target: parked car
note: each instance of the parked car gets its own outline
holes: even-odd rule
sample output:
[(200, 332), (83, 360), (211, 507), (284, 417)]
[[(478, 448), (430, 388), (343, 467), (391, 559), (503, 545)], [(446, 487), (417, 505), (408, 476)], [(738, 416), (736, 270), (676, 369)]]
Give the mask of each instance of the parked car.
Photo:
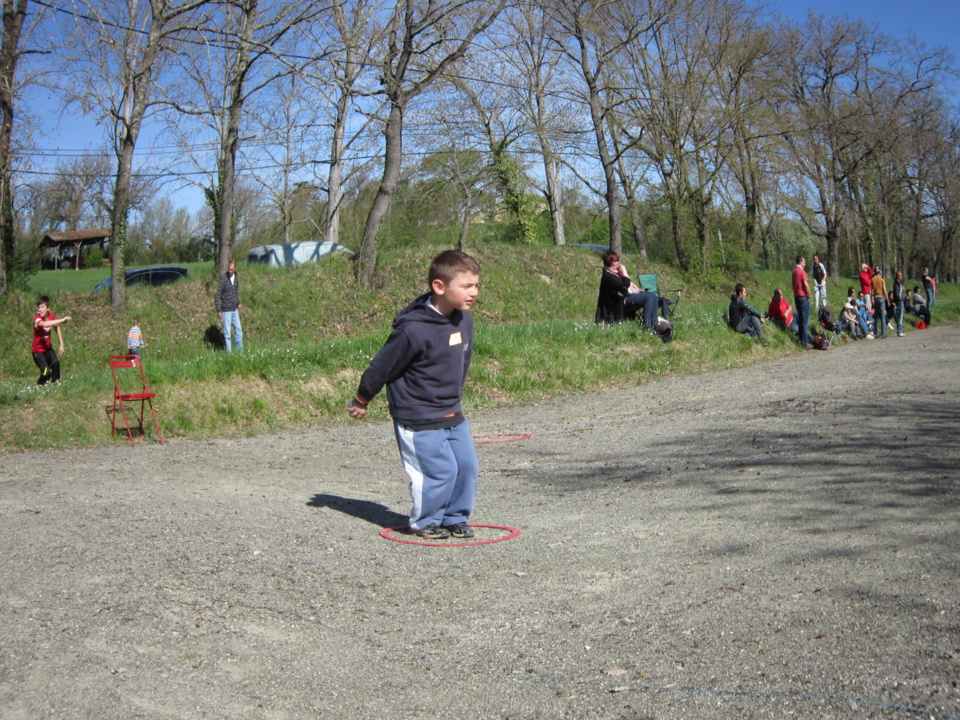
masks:
[[(159, 265), (140, 268), (131, 268), (124, 271), (124, 282), (125, 286), (136, 285), (148, 285), (157, 286), (174, 282), (188, 276), (188, 270), (184, 267), (168, 265)], [(94, 292), (112, 287), (112, 277), (109, 277), (94, 288)]]

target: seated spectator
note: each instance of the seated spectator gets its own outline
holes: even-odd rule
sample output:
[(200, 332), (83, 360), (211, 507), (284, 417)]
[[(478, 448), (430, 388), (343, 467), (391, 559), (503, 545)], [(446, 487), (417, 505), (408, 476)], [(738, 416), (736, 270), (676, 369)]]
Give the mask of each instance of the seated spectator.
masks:
[(855, 340), (867, 338), (869, 334), (867, 327), (857, 310), (857, 306), (855, 298), (849, 296), (841, 311), (840, 318), (838, 322), (838, 328), (841, 333), (846, 332)]
[(778, 288), (774, 292), (773, 297), (768, 308), (768, 317), (776, 323), (782, 329), (787, 330), (796, 335), (799, 333), (799, 328), (789, 303), (783, 295), (782, 290)]
[(926, 325), (930, 325), (931, 315), (930, 309), (926, 304), (924, 296), (920, 294), (920, 286), (914, 286), (912, 295), (907, 295), (905, 308), (907, 312), (916, 316), (919, 320), (923, 320)]
[(608, 249), (602, 256), (603, 265), (595, 317), (595, 323), (606, 323), (610, 324), (622, 321), (624, 317), (624, 302), (631, 284), (630, 279), (620, 262), (620, 257), (618, 253)]
[(856, 300), (857, 312), (868, 330), (868, 339), (872, 339), (875, 334), (874, 312), (872, 308), (868, 307), (866, 297), (864, 292), (860, 291), (857, 295)]
[(737, 332), (762, 341), (764, 345), (769, 345), (769, 341), (763, 338), (761, 327), (764, 321), (760, 313), (746, 303), (747, 290), (741, 282), (735, 286), (735, 292), (731, 297), (728, 314), (729, 325)]

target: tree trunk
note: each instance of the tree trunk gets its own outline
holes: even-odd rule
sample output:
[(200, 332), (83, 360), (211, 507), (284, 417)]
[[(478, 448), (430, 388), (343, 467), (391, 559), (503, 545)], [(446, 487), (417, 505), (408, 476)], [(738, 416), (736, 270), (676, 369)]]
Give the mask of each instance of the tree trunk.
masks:
[(563, 207), (561, 199), (556, 162), (544, 152), (544, 165), (546, 184), (546, 197), (551, 218), (554, 241), (556, 245), (566, 245)]
[(676, 199), (671, 197), (669, 201), (669, 205), (671, 213), (671, 228), (679, 266), (682, 271), (689, 272), (690, 268), (690, 261), (683, 244), (680, 222), (679, 203)]
[(14, 237), (14, 217), (12, 207), (12, 170), (11, 166), (12, 132), (14, 117), (14, 91), (16, 80), (16, 69), (19, 56), (19, 43), (27, 7), (27, 0), (3, 0), (2, 50), (0, 54), (0, 295), (8, 290), (15, 250)]
[(365, 287), (372, 287), (375, 273), (378, 253), (378, 238), (383, 219), (388, 211), (399, 181), (402, 158), (402, 130), (405, 105), (399, 98), (391, 100), (391, 107), (385, 129), (385, 146), (384, 169), (381, 183), (366, 221), (359, 254), (360, 280)]

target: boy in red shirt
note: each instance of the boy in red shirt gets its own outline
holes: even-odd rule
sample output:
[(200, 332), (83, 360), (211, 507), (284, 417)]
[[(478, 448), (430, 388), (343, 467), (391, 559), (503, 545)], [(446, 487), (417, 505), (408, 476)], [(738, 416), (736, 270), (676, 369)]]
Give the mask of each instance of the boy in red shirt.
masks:
[(46, 296), (41, 296), (38, 300), (38, 309), (33, 321), (33, 341), (31, 347), (34, 361), (42, 373), (38, 379), (38, 385), (45, 385), (48, 380), (52, 380), (55, 385), (60, 385), (60, 366), (58, 354), (54, 352), (51, 343), (51, 330), (55, 328), (59, 341), (59, 355), (64, 354), (64, 343), (60, 325), (71, 320), (69, 316), (57, 319), (50, 309), (50, 299)]

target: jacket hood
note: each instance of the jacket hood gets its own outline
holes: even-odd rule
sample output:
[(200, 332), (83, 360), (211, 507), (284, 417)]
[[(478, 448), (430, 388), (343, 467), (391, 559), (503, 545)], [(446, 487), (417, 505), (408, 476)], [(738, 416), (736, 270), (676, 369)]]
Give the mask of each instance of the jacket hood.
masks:
[(408, 322), (415, 321), (437, 324), (448, 324), (452, 322), (456, 323), (462, 313), (457, 309), (449, 318), (427, 303), (432, 293), (425, 293), (411, 302), (396, 315), (392, 323), (395, 329)]

